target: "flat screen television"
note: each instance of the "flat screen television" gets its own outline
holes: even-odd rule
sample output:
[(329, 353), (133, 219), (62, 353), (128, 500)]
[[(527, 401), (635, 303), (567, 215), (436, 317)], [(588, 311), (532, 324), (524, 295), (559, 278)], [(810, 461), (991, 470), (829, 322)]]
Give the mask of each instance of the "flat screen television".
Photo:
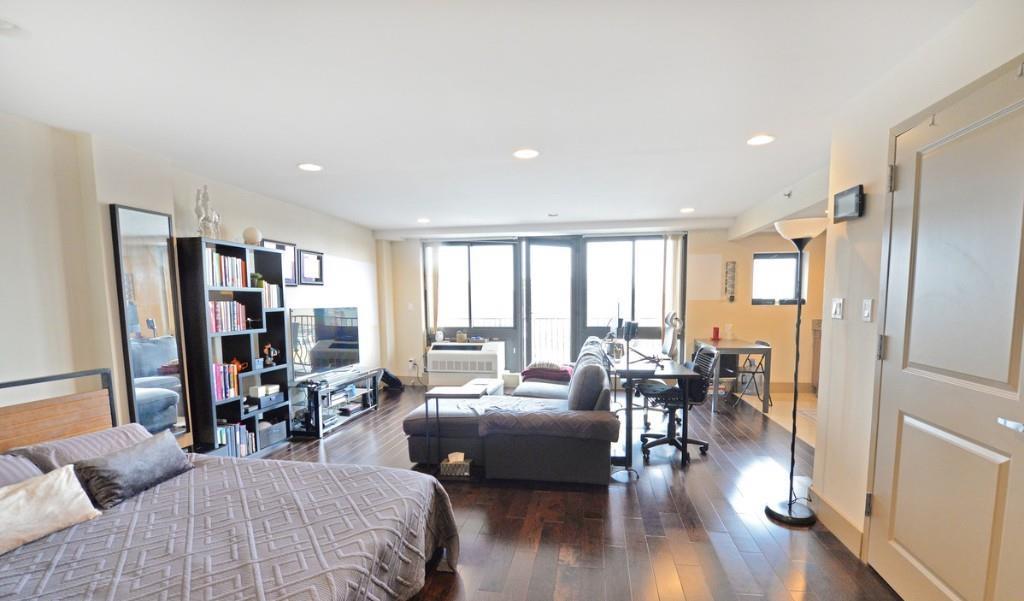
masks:
[(290, 328), (292, 340), (293, 366), (295, 378), (299, 379), (329, 371), (355, 367), (360, 361), (358, 318), (357, 309), (353, 307), (334, 308), (292, 309), (290, 313)]

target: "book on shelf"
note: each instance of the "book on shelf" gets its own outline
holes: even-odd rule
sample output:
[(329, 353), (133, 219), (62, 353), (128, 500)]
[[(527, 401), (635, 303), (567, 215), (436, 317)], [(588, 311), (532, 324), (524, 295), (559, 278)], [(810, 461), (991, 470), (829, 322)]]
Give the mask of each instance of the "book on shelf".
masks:
[(282, 308), (283, 306), (281, 302), (281, 287), (280, 285), (263, 282), (263, 303), (265, 308)]
[(238, 364), (230, 364), (212, 363), (212, 371), (214, 382), (214, 396), (216, 401), (219, 401), (240, 395), (239, 376)]
[(237, 331), (247, 330), (246, 313), (245, 305), (234, 300), (226, 301), (208, 301), (208, 308), (211, 333), (215, 333)]
[(207, 246), (204, 250), (204, 257), (206, 264), (206, 282), (207, 286), (231, 287), (243, 288), (248, 286), (246, 265), (244, 260), (240, 258), (222, 255), (213, 248)]
[(237, 457), (244, 457), (257, 451), (256, 434), (250, 431), (241, 423), (229, 423), (225, 420), (217, 420), (218, 425), (215, 432), (217, 446), (227, 447), (229, 455)]

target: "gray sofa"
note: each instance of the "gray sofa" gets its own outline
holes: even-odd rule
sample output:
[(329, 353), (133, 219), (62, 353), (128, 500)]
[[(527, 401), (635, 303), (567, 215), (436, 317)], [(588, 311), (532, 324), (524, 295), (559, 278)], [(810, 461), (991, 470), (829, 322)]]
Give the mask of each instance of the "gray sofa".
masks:
[(177, 339), (171, 335), (150, 338), (133, 338), (129, 340), (129, 350), (131, 355), (136, 414), (136, 420), (154, 434), (175, 426), (179, 413), (179, 404), (182, 387), (180, 374), (161, 375), (161, 367), (178, 360)]
[[(429, 420), (422, 405), (410, 412), (402, 424), (408, 439), (410, 461), (429, 465), (453, 451), (463, 451), (475, 466), (484, 466), (486, 478), (519, 479), (597, 484), (608, 484), (611, 443), (618, 440), (620, 426), (618, 418), (609, 409), (611, 391), (603, 352), (597, 339), (586, 343), (579, 356), (570, 383), (538, 387), (526, 381), (509, 396), (485, 396), (478, 400), (445, 399), (440, 402), (440, 416), (435, 418), (432, 404)], [(430, 447), (426, 446), (429, 432)]]

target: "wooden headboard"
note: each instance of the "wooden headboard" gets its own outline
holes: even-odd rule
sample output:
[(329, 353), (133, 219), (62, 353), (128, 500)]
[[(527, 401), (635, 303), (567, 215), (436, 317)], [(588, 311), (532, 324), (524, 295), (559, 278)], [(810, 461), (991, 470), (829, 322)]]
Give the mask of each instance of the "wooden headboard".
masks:
[(82, 378), (99, 377), (101, 385), (100, 389), (0, 407), (0, 453), (15, 447), (94, 432), (112, 427), (115, 422), (115, 403), (109, 369), (96, 369), (53, 376), (0, 383), (0, 389), (11, 389), (39, 384), (76, 380)]

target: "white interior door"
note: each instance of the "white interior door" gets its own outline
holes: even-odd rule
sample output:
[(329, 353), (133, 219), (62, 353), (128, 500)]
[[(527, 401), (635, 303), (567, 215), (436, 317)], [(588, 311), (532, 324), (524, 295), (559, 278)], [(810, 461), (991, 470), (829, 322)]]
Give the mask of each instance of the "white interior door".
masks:
[(869, 562), (907, 601), (1020, 601), (1024, 596), (1024, 435), (1002, 424), (1023, 421), (1021, 340), (1024, 305), (1021, 270), (1024, 235), (1024, 81), (1015, 68), (996, 77), (896, 139), (896, 188), (893, 199), (890, 265), (885, 328), (887, 353), (882, 368), (873, 511), (869, 539)]

